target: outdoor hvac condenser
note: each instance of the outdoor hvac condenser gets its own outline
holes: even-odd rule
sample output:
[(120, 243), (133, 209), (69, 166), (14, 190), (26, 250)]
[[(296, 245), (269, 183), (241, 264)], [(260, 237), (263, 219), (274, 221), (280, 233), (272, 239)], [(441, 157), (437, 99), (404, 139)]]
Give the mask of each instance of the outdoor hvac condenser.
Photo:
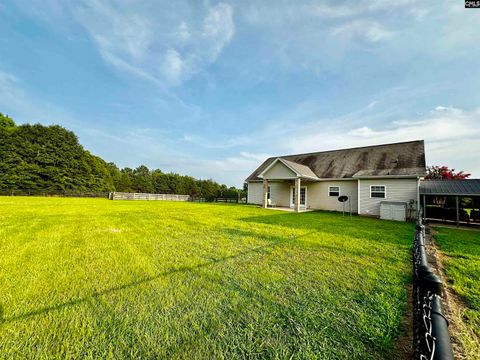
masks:
[(406, 221), (406, 217), (407, 203), (405, 202), (383, 201), (380, 204), (380, 218), (387, 220)]

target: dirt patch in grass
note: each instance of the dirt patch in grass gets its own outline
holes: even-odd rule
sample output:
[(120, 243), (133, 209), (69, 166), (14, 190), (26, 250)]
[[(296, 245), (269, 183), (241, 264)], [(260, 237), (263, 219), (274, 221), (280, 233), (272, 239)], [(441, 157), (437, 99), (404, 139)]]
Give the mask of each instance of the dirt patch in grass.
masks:
[(468, 334), (469, 330), (462, 321), (462, 314), (466, 307), (466, 305), (462, 299), (448, 286), (448, 282), (443, 264), (448, 257), (439, 251), (434, 237), (436, 233), (434, 229), (426, 226), (426, 249), (429, 263), (436, 275), (440, 277), (444, 285), (443, 301), (445, 312), (445, 316), (449, 323), (449, 330), (453, 351), (456, 359), (470, 359), (466, 355), (462, 338), (466, 338), (461, 334)]

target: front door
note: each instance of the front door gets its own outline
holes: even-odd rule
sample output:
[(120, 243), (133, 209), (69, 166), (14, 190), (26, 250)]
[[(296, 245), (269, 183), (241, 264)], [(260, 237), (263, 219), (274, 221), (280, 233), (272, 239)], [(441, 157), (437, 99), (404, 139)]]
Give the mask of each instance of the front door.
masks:
[[(306, 208), (307, 202), (307, 190), (305, 186), (301, 186), (300, 189), (300, 207), (302, 208)], [(291, 201), (290, 203), (290, 207), (295, 207), (295, 200), (296, 194), (295, 187), (293, 186), (291, 187), (290, 196)]]

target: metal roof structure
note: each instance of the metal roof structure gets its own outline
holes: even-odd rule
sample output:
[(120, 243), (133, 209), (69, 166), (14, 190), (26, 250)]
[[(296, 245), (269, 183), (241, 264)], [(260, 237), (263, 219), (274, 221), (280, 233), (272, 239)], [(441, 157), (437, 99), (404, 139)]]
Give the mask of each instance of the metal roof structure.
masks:
[(449, 180), (430, 180), (425, 180), (421, 181), (420, 186), (420, 195), (442, 195), (446, 196), (450, 195), (457, 196), (480, 196), (480, 179)]

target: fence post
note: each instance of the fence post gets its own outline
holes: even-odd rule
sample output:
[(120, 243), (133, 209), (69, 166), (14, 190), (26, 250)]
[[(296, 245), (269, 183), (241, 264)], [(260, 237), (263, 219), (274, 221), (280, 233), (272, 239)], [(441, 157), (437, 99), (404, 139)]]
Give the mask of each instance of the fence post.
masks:
[(456, 225), (458, 228), (459, 224), (459, 197), (457, 196), (455, 197), (456, 203)]

